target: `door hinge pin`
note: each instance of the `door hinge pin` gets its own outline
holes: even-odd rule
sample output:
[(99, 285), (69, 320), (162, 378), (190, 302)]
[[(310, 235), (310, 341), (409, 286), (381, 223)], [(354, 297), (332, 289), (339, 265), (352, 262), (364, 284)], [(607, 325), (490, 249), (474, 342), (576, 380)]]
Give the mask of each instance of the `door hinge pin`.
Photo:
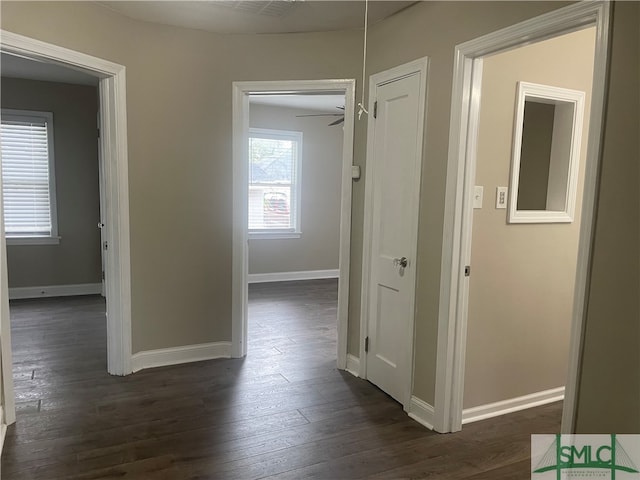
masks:
[(373, 117), (376, 118), (377, 118), (377, 116), (378, 102), (376, 101), (374, 102)]
[(365, 339), (365, 353), (368, 353), (369, 349), (369, 339), (368, 335)]

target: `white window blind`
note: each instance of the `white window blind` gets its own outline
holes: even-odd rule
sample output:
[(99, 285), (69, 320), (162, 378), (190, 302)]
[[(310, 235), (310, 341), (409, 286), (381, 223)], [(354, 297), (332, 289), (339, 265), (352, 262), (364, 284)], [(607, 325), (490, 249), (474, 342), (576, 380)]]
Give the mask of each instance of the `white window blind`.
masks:
[(51, 237), (57, 235), (55, 217), (55, 197), (53, 193), (53, 179), (52, 114), (48, 112), (34, 112), (2, 110), (0, 133), (2, 160), (2, 171), (5, 232), (7, 237)]
[(300, 231), (300, 213), (299, 209), (301, 193), (300, 172), (301, 168), (302, 132), (260, 129), (251, 129), (249, 137), (249, 197), (248, 228), (251, 233), (296, 233)]

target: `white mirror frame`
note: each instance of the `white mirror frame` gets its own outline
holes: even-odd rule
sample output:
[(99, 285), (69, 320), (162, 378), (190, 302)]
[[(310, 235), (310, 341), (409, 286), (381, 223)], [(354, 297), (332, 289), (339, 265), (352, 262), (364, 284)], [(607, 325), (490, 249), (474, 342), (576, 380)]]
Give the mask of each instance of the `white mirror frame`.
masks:
[[(557, 87), (537, 84), (522, 81), (518, 82), (514, 131), (508, 218), (508, 223), (571, 223), (574, 219), (580, 158), (580, 150), (583, 126), (585, 97), (585, 92)], [(565, 206), (564, 210), (517, 210), (522, 140), (523, 134), (525, 100), (532, 100), (544, 103), (550, 103), (554, 104), (558, 102), (573, 104), (573, 123), (569, 155), (569, 159)]]

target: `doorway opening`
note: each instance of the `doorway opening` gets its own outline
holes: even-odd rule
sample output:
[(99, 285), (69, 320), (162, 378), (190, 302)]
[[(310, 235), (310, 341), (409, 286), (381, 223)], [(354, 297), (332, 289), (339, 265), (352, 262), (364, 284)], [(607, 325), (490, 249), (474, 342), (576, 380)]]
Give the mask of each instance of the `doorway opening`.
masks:
[[(27, 61), (35, 61), (39, 66), (36, 70), (48, 70), (50, 65), (61, 74), (69, 69), (92, 81), (98, 86), (99, 120), (100, 127), (99, 146), (94, 132), (92, 147), (98, 149), (102, 165), (101, 173), (100, 212), (92, 226), (97, 229), (101, 226), (101, 242), (98, 247), (104, 249), (104, 288), (106, 296), (106, 317), (107, 371), (114, 375), (125, 375), (131, 373), (131, 304), (130, 279), (128, 180), (126, 126), (125, 67), (104, 60), (23, 36), (2, 31), (1, 53)], [(2, 353), (3, 407), (3, 425), (15, 422), (15, 404), (12, 374), (11, 328), (9, 316), (9, 292), (7, 276), (7, 260), (5, 227), (4, 223), (0, 227), (1, 272), (0, 337)], [(97, 294), (102, 293), (102, 281), (99, 277), (90, 287), (74, 285), (69, 288), (57, 289), (58, 294), (89, 293), (86, 289), (95, 289)], [(56, 288), (52, 288), (47, 294), (56, 295)], [(59, 235), (64, 239), (64, 231), (60, 231)]]
[[(474, 205), (482, 202), (483, 193), (485, 206), (500, 208), (508, 203), (507, 185), (493, 185), (482, 193), (475, 185), (479, 140), (479, 132), (484, 58), (558, 37), (590, 27), (595, 28), (595, 48), (591, 53), (593, 62), (591, 107), (588, 119), (589, 129), (584, 146), (586, 157), (582, 166), (584, 179), (574, 283), (570, 293), (572, 300), (569, 333), (568, 373), (565, 385), (562, 430), (567, 433), (572, 429), (577, 376), (592, 234), (604, 97), (610, 8), (606, 1), (586, 4), (575, 4), (476, 39), (456, 47), (446, 202), (438, 332), (438, 351), (436, 371), (435, 429), (442, 432), (458, 431), (462, 428), (468, 317), (470, 276), (474, 275), (471, 246)], [(518, 397), (512, 402), (494, 402), (483, 406), (483, 412), (467, 412), (468, 417), (485, 418), (534, 405), (538, 401), (545, 403), (556, 399), (560, 392), (550, 388), (545, 398)], [(565, 223), (571, 208), (567, 207), (562, 215), (545, 215)]]
[(342, 173), (345, 93), (329, 91), (263, 95), (249, 94), (248, 205), (249, 248), (248, 255), (249, 310), (248, 315), (248, 349), (252, 352), (249, 359), (280, 365), (280, 373), (288, 378), (294, 374), (285, 367), (294, 364), (293, 370), (316, 368), (319, 372), (325, 368), (335, 369), (337, 346), (337, 307), (340, 225), (341, 206), (339, 195)]
[[(337, 367), (346, 368), (346, 345), (348, 306), (351, 217), (352, 164), (355, 80), (314, 80), (302, 81), (234, 82), (233, 113), (234, 165), (233, 310), (232, 357), (244, 357), (248, 351), (249, 309), (249, 281), (256, 292), (269, 290), (268, 282), (283, 280), (294, 281), (313, 279), (305, 288), (322, 296), (330, 295), (337, 277)], [(325, 238), (321, 231), (313, 232), (324, 221), (328, 222), (329, 237)], [(320, 186), (322, 176), (326, 176), (326, 183)], [(345, 120), (330, 126), (341, 117)]]

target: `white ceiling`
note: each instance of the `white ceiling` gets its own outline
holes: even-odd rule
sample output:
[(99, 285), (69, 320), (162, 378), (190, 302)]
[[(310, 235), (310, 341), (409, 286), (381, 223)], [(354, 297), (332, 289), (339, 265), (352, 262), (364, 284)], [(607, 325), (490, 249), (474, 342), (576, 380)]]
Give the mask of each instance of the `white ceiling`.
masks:
[(336, 107), (343, 107), (345, 102), (345, 95), (327, 94), (320, 95), (306, 94), (295, 94), (293, 95), (250, 95), (250, 103), (276, 106), (292, 108), (312, 112), (341, 113), (343, 112)]
[(55, 82), (97, 86), (99, 81), (97, 77), (66, 67), (61, 66), (54, 64), (40, 62), (20, 57), (2, 53), (0, 59), (0, 73), (2, 77), (19, 78)]
[[(365, 1), (300, 0), (270, 1), (246, 0), (209, 0), (207, 1), (106, 1), (96, 2), (103, 6), (133, 19), (160, 24), (191, 28), (224, 34), (235, 33), (278, 33), (328, 31), (363, 28)], [(369, 4), (369, 23), (373, 24), (415, 3), (415, 1), (384, 1), (372, 0)]]

